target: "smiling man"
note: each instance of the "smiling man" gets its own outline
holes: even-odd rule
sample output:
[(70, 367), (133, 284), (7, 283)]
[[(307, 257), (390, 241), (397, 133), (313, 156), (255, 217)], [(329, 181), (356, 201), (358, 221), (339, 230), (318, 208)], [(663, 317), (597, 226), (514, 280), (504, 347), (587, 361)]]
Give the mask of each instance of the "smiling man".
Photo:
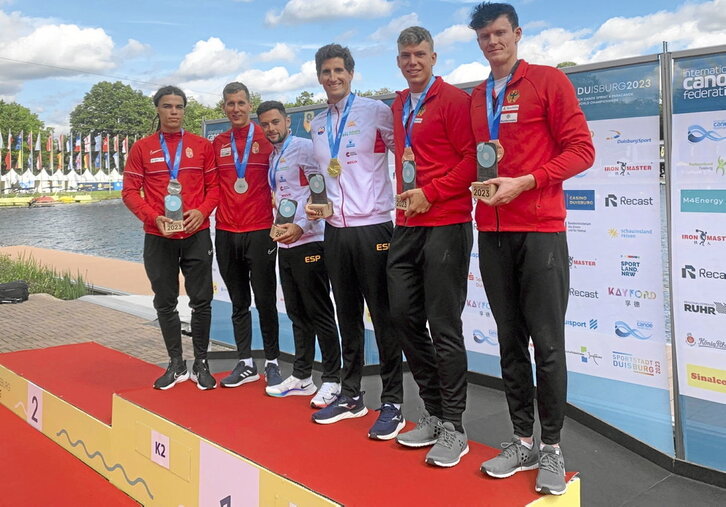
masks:
[(381, 361), (380, 372), (383, 385), (379, 418), (367, 434), (373, 439), (384, 440), (393, 439), (406, 424), (399, 408), (403, 400), (401, 347), (392, 328), (386, 284), (386, 263), (392, 228), (393, 193), (387, 163), (387, 150), (393, 147), (392, 115), (390, 109), (380, 101), (351, 94), (351, 84), (354, 74), (354, 61), (348, 49), (335, 43), (319, 48), (315, 55), (318, 80), (326, 92), (328, 107), (311, 121), (314, 155), (318, 171), (324, 174), (328, 197), (333, 204), (333, 215), (327, 219), (324, 237), (325, 258), (335, 300), (342, 343), (343, 366), (341, 392), (335, 401), (313, 415), (313, 420), (323, 425), (344, 419), (364, 416), (367, 412), (360, 387), (364, 357), (364, 300), (368, 305)]
[[(566, 402), (567, 380), (564, 323), (569, 291), (569, 260), (565, 229), (563, 181), (590, 167), (594, 160), (594, 151), (589, 130), (572, 85), (562, 72), (554, 68), (530, 64), (517, 58), (517, 49), (523, 33), (512, 5), (486, 2), (474, 7), (470, 23), (483, 54), (491, 66), (491, 73), (487, 80), (473, 90), (471, 115), (474, 134), (478, 143), (491, 142), (499, 146), (499, 177), (484, 181), (499, 187), (489, 202), (478, 202), (476, 209), (480, 271), (498, 331), (502, 376), (515, 436), (500, 455), (481, 464), (482, 472), (497, 478), (508, 477), (519, 471), (539, 468), (535, 489), (541, 493), (562, 494), (566, 491), (564, 459), (559, 444)], [(537, 381), (537, 405), (541, 426), (541, 443), (538, 450), (533, 438), (535, 392), (529, 350), (530, 338), (534, 346)]]
[(392, 317), (426, 411), (413, 430), (398, 435), (397, 442), (408, 447), (433, 446), (425, 458), (429, 464), (447, 467), (455, 466), (469, 449), (461, 418), (466, 406), (466, 381), (467, 361), (461, 317), (466, 298), (469, 261), (473, 238), (471, 221), (472, 201), (469, 188), (476, 175), (475, 148), (470, 119), (470, 99), (467, 93), (434, 76), (433, 70), (436, 60), (431, 34), (423, 27), (410, 27), (401, 32), (398, 39), (397, 64), (410, 88), (398, 93), (393, 103), (396, 175), (398, 199), (409, 203), (406, 210), (398, 210), (388, 258), (388, 286)]
[(267, 140), (261, 128), (250, 121), (251, 106), (248, 88), (237, 81), (226, 85), (223, 91), (223, 109), (232, 125), (231, 129), (217, 136), (213, 142), (220, 182), (220, 201), (216, 216), (215, 246), (219, 269), (232, 303), (232, 320), (239, 361), (231, 373), (220, 382), (226, 387), (236, 387), (259, 379), (258, 370), (251, 357), (252, 330), (250, 307), (251, 301), (250, 284), (254, 294), (266, 360), (265, 371), (267, 386), (278, 385), (282, 380), (277, 360), (279, 355), (278, 318), (276, 303), (276, 245), (268, 235), (273, 221), (270, 187), (266, 181), (272, 146)]

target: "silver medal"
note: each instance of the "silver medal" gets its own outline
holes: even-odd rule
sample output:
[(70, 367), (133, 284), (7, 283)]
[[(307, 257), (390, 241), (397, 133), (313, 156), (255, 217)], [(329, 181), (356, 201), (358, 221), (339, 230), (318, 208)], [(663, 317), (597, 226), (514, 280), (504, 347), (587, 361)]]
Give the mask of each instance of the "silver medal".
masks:
[(180, 183), (177, 179), (171, 179), (168, 184), (167, 189), (168, 193), (172, 195), (177, 195), (181, 193), (182, 187)]
[(241, 194), (245, 193), (248, 189), (248, 185), (245, 178), (238, 178), (235, 182), (234, 187), (235, 191), (239, 194)]

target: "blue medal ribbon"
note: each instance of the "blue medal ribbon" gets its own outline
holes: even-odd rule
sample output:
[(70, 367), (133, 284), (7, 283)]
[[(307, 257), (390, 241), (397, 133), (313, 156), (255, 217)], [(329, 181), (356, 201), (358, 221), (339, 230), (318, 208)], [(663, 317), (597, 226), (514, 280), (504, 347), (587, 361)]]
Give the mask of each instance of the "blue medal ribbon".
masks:
[(286, 149), (289, 145), (292, 139), (292, 135), (288, 135), (280, 150), (279, 155), (275, 161), (270, 167), (268, 174), (269, 183), (273, 191), (277, 190), (276, 189), (276, 174), (279, 163)]
[(505, 95), (508, 84), (511, 80), (519, 62), (518, 60), (507, 77), (507, 79), (501, 93), (497, 96), (495, 105), (493, 102), (494, 80), (492, 72), (488, 77), (486, 89), (486, 101), (488, 126), (490, 134), (490, 140), (499, 140), (499, 130)]
[(343, 112), (342, 116), (341, 116), (336, 138), (333, 137), (332, 118), (331, 112), (332, 107), (327, 110), (327, 134), (331, 158), (337, 158), (343, 133), (352, 104), (355, 98), (355, 94), (350, 93)]
[(426, 98), (427, 93), (435, 81), (435, 76), (432, 75), (432, 77), (423, 91), (412, 113), (411, 111), (412, 107), (411, 92), (408, 98), (404, 104), (403, 108), (402, 121), (405, 132), (405, 147), (409, 147), (412, 146), (411, 135), (414, 121), (409, 122), (410, 118), (416, 118)]
[(240, 163), (233, 130), (230, 134), (230, 142), (236, 171), (238, 178), (245, 178), (246, 170), (251, 149), (254, 132), (254, 123), (250, 122), (245, 148), (242, 161)]
[(181, 159), (183, 140), (184, 130), (181, 128), (181, 138), (177, 146), (174, 162), (172, 164), (167, 144), (165, 140), (163, 132), (159, 132), (160, 143), (166, 164), (170, 172), (170, 176), (172, 180), (177, 180)]

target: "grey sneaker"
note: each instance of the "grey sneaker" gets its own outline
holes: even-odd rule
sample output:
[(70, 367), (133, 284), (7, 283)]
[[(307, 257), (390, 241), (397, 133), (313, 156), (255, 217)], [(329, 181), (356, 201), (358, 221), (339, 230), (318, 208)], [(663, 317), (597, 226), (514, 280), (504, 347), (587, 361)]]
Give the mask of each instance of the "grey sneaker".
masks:
[(511, 442), (501, 444), (504, 449), (499, 455), (481, 464), (481, 471), (492, 477), (499, 478), (504, 478), (509, 477), (517, 472), (538, 468), (538, 453), (533, 442), (533, 449), (529, 449), (522, 444), (520, 438), (514, 437)]
[(536, 481), (535, 491), (545, 494), (560, 495), (564, 494), (567, 488), (565, 480), (565, 467), (561, 449), (550, 445), (544, 445), (539, 452), (539, 470)]
[(240, 360), (230, 374), (221, 380), (222, 387), (236, 387), (245, 383), (257, 381), (260, 377), (254, 362), (252, 367), (246, 365), (244, 360)]
[(268, 363), (265, 367), (265, 375), (266, 379), (267, 387), (277, 386), (283, 382), (283, 379), (278, 365), (273, 363)]
[(445, 467), (452, 467), (459, 463), (461, 457), (469, 452), (469, 448), (466, 434), (456, 431), (451, 422), (444, 422), (441, 427), (439, 437), (433, 447), (426, 456), (425, 461), (429, 464)]
[(438, 417), (426, 414), (424, 414), (419, 420), (414, 429), (403, 433), (399, 433), (396, 439), (399, 444), (409, 447), (419, 448), (435, 444), (439, 437), (442, 427), (442, 422)]

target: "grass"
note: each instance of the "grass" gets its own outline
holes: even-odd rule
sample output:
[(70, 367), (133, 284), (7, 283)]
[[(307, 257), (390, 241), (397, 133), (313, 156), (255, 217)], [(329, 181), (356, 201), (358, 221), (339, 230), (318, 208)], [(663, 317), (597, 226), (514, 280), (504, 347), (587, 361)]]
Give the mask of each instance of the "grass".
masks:
[(22, 280), (28, 283), (30, 294), (46, 293), (60, 299), (67, 300), (76, 299), (89, 293), (83, 278), (79, 273), (74, 276), (69, 271), (59, 272), (52, 268), (43, 265), (31, 257), (22, 256), (17, 259), (12, 259), (7, 255), (0, 255), (0, 283)]

